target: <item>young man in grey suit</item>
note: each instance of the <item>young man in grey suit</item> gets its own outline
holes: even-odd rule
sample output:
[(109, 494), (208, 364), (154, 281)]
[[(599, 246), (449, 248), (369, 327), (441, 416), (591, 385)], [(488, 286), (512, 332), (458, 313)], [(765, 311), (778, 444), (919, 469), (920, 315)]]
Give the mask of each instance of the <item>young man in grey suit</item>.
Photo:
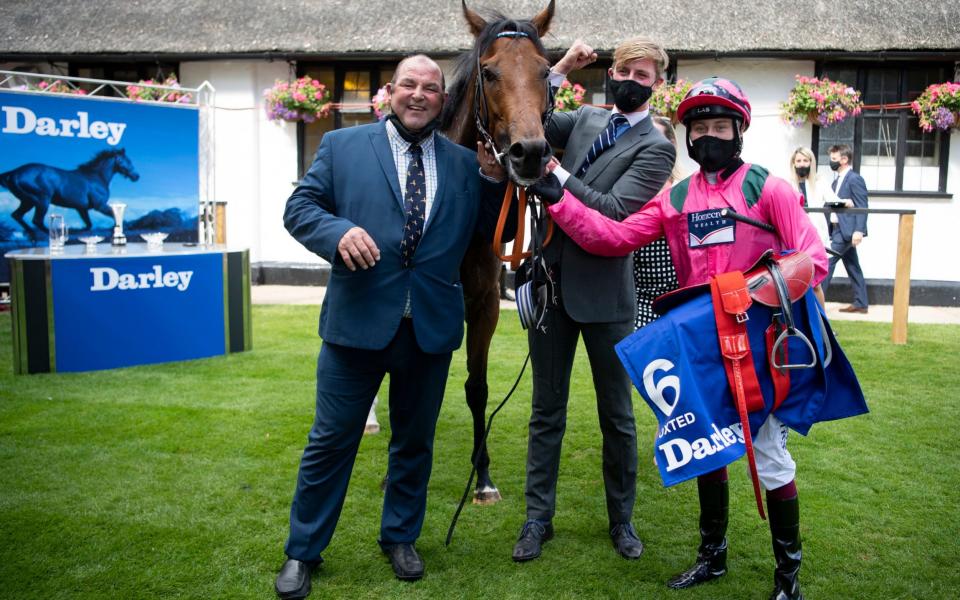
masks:
[[(631, 522), (636, 492), (637, 460), (636, 429), (632, 407), (630, 381), (615, 354), (614, 345), (633, 331), (636, 306), (631, 257), (605, 258), (588, 254), (561, 231), (555, 231), (552, 242), (545, 248), (544, 259), (558, 282), (558, 303), (547, 312), (543, 330), (532, 328), (528, 334), (533, 371), (533, 396), (529, 432), (525, 497), (527, 518), (513, 552), (514, 561), (527, 561), (540, 557), (542, 544), (553, 536), (556, 491), (571, 372), (578, 340), (582, 334), (592, 371), (603, 444), (603, 475), (610, 532), (614, 547), (624, 558), (638, 559), (644, 549)], [(637, 211), (662, 188), (675, 162), (675, 149), (650, 123), (648, 103), (653, 87), (660, 84), (669, 59), (661, 46), (643, 37), (622, 42), (614, 52), (613, 65), (608, 72), (608, 86), (616, 106), (611, 110), (585, 106), (572, 113), (554, 113), (545, 133), (550, 144), (564, 151), (562, 162), (552, 171), (561, 184), (589, 206), (618, 221)], [(598, 58), (593, 49), (578, 39), (552, 70), (551, 84), (558, 86), (569, 72), (589, 65)]]
[[(868, 313), (868, 299), (865, 279), (860, 265), (857, 248), (867, 234), (867, 214), (850, 214), (842, 211), (829, 214), (829, 227), (831, 242), (831, 248), (836, 254), (830, 257), (828, 275), (821, 285), (825, 294), (832, 279), (836, 265), (841, 260), (850, 279), (854, 294), (853, 304), (840, 308), (840, 312), (861, 313)], [(852, 169), (853, 153), (849, 145), (841, 144), (829, 147), (830, 168), (836, 173), (831, 188), (838, 198), (845, 202), (848, 208), (868, 208), (868, 194), (864, 179)]]

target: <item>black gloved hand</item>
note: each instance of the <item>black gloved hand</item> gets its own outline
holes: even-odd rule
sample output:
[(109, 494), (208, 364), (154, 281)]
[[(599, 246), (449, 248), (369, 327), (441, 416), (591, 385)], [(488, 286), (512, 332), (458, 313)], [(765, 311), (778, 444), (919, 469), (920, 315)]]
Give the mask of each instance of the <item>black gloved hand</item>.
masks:
[(551, 204), (559, 202), (563, 196), (563, 189), (558, 179), (554, 174), (550, 173), (537, 181), (532, 185), (528, 187), (527, 191), (540, 197), (543, 201)]

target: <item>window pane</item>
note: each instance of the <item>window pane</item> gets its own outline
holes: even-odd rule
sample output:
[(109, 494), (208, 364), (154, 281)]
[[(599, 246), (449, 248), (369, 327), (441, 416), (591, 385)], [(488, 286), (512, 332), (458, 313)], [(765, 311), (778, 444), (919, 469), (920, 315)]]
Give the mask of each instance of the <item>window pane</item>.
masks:
[(896, 175), (896, 159), (899, 116), (889, 116), (887, 112), (883, 117), (876, 110), (862, 116), (862, 141), (860, 151), (860, 173), (865, 179), (868, 189), (889, 190), (895, 189)]
[(606, 73), (606, 69), (602, 68), (587, 68), (571, 73), (569, 79), (571, 83), (577, 83), (584, 87), (586, 91), (584, 98), (584, 102), (591, 104), (606, 104), (605, 79)]
[[(345, 105), (341, 109), (341, 113), (355, 113), (365, 115), (361, 122), (355, 122), (351, 118), (351, 125), (370, 122), (372, 110), (369, 106), (361, 106), (369, 103), (374, 92), (371, 88), (369, 70), (349, 71), (345, 72), (341, 102)], [(349, 126), (345, 115), (344, 117), (343, 127)]]

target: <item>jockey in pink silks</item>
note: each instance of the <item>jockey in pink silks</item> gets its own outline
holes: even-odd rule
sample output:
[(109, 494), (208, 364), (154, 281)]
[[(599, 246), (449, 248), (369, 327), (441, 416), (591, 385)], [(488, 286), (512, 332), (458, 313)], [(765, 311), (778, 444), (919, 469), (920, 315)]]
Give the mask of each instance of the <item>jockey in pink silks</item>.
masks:
[[(740, 158), (743, 133), (750, 125), (751, 109), (747, 97), (733, 81), (711, 77), (695, 84), (678, 107), (677, 118), (686, 125), (688, 153), (702, 169), (649, 201), (642, 209), (619, 223), (588, 207), (566, 190), (561, 201), (549, 207), (553, 220), (586, 251), (603, 256), (622, 256), (665, 235), (681, 287), (707, 283), (711, 276), (735, 270), (747, 271), (765, 250), (801, 250), (813, 259), (815, 270), (813, 284), (822, 303), (819, 284), (827, 272), (827, 259), (822, 242), (790, 184), (758, 166), (744, 163)], [(798, 494), (794, 478), (796, 465), (786, 447), (787, 427), (771, 413), (754, 440), (759, 477), (766, 494), (776, 564), (772, 599), (802, 599), (798, 577), (801, 561)], [(726, 574), (728, 503), (727, 471), (725, 467), (698, 478), (701, 541), (695, 565), (667, 582), (674, 590), (690, 587)], [(775, 234), (722, 216), (724, 208), (774, 227)]]

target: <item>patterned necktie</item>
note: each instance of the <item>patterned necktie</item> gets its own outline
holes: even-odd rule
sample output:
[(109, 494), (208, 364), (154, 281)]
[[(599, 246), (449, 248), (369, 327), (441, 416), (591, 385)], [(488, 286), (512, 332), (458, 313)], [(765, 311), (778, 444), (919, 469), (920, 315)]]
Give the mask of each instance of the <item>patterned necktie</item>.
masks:
[(401, 244), (401, 263), (403, 268), (410, 268), (415, 251), (422, 235), (425, 220), (426, 200), (426, 190), (425, 173), (422, 158), (422, 148), (414, 142), (407, 150), (413, 155), (407, 167), (404, 201), (406, 220), (403, 237)]
[(628, 119), (622, 113), (615, 113), (611, 115), (608, 126), (602, 131), (588, 151), (585, 161), (577, 173), (578, 177), (582, 176), (599, 155), (614, 145), (617, 138), (625, 132), (630, 126)]

